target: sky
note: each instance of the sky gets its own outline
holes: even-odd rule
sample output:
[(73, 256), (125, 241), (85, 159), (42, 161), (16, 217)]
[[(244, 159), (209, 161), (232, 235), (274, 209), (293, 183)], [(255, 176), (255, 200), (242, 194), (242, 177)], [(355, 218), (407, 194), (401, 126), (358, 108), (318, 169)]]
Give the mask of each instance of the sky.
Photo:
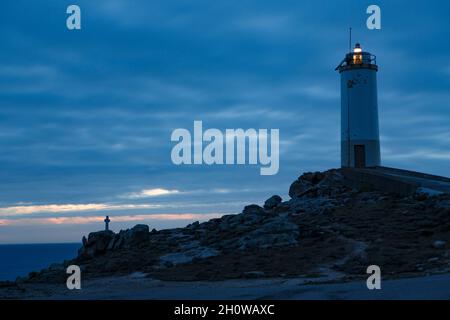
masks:
[[(89, 232), (102, 229), (104, 216), (109, 213), (114, 232), (142, 223), (157, 229), (184, 226), (188, 223), (240, 212), (246, 204), (261, 204), (275, 193), (287, 199), (289, 185), (303, 172), (340, 167), (340, 111), (339, 74), (334, 70), (348, 50), (348, 28), (352, 25), (354, 41), (360, 42), (364, 50), (377, 55), (380, 134), (382, 165), (450, 176), (450, 3), (446, 1), (295, 1), (255, 0), (199, 1), (63, 0), (2, 0), (0, 4), (0, 243), (76, 242)], [(259, 166), (175, 166), (169, 156), (174, 145), (170, 139), (172, 131), (178, 128), (193, 130), (194, 120), (202, 120), (204, 128), (280, 129), (280, 169), (276, 176), (260, 176)], [(66, 8), (71, 4), (80, 5), (82, 30), (69, 31), (66, 27)], [(368, 30), (366, 8), (373, 3), (381, 7), (382, 30)]]

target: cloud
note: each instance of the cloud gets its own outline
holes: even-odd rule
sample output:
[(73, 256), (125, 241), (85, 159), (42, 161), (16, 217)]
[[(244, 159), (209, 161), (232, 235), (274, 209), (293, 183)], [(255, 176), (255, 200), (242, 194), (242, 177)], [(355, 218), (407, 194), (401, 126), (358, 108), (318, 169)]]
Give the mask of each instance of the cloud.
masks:
[(40, 79), (45, 78), (56, 77), (58, 74), (57, 70), (54, 67), (46, 65), (33, 65), (29, 66), (19, 65), (0, 65), (0, 74), (2, 77), (15, 78), (25, 78)]
[(258, 15), (247, 15), (240, 17), (236, 18), (235, 21), (232, 21), (232, 25), (236, 27), (239, 31), (249, 31), (253, 32), (260, 33), (266, 37), (270, 35), (281, 37), (292, 33), (293, 25), (291, 21), (292, 17), (288, 15), (276, 15), (272, 14)]
[(227, 108), (222, 110), (211, 112), (208, 116), (212, 118), (223, 119), (251, 119), (260, 118), (286, 120), (293, 116), (292, 112), (281, 110), (274, 110), (270, 108), (263, 108), (259, 105), (241, 105)]
[(122, 196), (129, 199), (136, 199), (154, 197), (172, 195), (180, 193), (180, 191), (178, 190), (171, 190), (160, 188), (156, 188), (152, 189), (145, 189), (137, 193), (132, 193)]
[(71, 212), (94, 211), (117, 210), (146, 209), (150, 209), (159, 208), (161, 205), (147, 204), (120, 204), (116, 205), (110, 204), (48, 204), (46, 205), (36, 205), (16, 206), (6, 207), (0, 208), (0, 216), (7, 217), (5, 216), (10, 216), (29, 215), (39, 213), (66, 213)]
[[(176, 202), (172, 201), (168, 202), (154, 203), (150, 204), (146, 203), (130, 204), (109, 204), (105, 203), (93, 204), (54, 204), (32, 205), (16, 205), (4, 207), (0, 207), (0, 217), (5, 218), (0, 221), (15, 220), (20, 219), (20, 216), (30, 216), (38, 218), (60, 218), (62, 214), (66, 218), (71, 218), (76, 216), (74, 214), (80, 213), (118, 211), (125, 211), (130, 215), (140, 215), (143, 210), (159, 210), (155, 214), (169, 210), (197, 210), (208, 214), (213, 207), (218, 211), (226, 212), (231, 208), (236, 212), (249, 203), (238, 201), (231, 203), (224, 201), (203, 201), (195, 202), (189, 201)], [(211, 190), (197, 190), (187, 195), (191, 196), (205, 194), (218, 194), (225, 195), (233, 192), (229, 189), (213, 189)], [(241, 190), (245, 192), (249, 190)]]
[(326, 99), (331, 100), (338, 101), (339, 97), (340, 97), (339, 92), (337, 88), (326, 87), (318, 85), (303, 85), (297, 87), (298, 92), (302, 93), (315, 99)]
[(399, 149), (394, 150), (387, 148), (383, 148), (382, 153), (384, 158), (388, 160), (406, 160), (417, 161), (423, 159), (450, 161), (450, 152), (445, 152), (440, 150), (426, 149), (417, 149), (406, 151), (397, 150)]
[[(37, 218), (21, 218), (12, 220), (0, 219), (0, 226), (36, 225), (60, 225), (64, 224), (79, 225), (95, 223), (102, 223), (105, 218), (104, 216), (75, 216), (73, 217), (59, 217)], [(151, 221), (160, 220), (165, 221), (188, 220), (197, 220), (202, 221), (221, 217), (224, 213), (210, 213), (206, 214), (188, 213), (166, 213), (164, 214), (151, 214), (127, 215), (110, 216), (111, 222), (126, 222)]]
[[(57, 218), (98, 214), (102, 211), (132, 215), (173, 212), (236, 212), (248, 203), (262, 201), (274, 193), (287, 192), (290, 183), (303, 171), (323, 170), (339, 165), (339, 126), (340, 122), (339, 75), (334, 70), (347, 50), (347, 26), (355, 22), (355, 14), (365, 15), (365, 7), (356, 1), (349, 2), (345, 14), (336, 14), (341, 5), (337, 2), (299, 1), (228, 1), (214, 2), (201, 0), (185, 3), (174, 1), (79, 0), (86, 26), (81, 33), (68, 33), (58, 12), (65, 12), (65, 3), (56, 1), (3, 0), (8, 13), (2, 17), (0, 61), (0, 193), (0, 222), (23, 218)], [(407, 13), (386, 15), (384, 32), (379, 33), (355, 27), (355, 35), (365, 48), (377, 56), (380, 67), (379, 82), (380, 131), (382, 135), (383, 159), (396, 165), (442, 175), (450, 175), (448, 163), (449, 125), (449, 43), (438, 39), (447, 39), (449, 2), (423, 5), (420, 0), (413, 0)], [(280, 174), (270, 178), (260, 177), (255, 167), (175, 166), (170, 162), (170, 134), (174, 128), (191, 128), (193, 120), (203, 120), (207, 128), (280, 128)], [(399, 12), (395, 4), (383, 2), (386, 12)], [(10, 231), (11, 243), (24, 235)], [(24, 5), (32, 15), (22, 15)]]
[[(195, 189), (187, 191), (182, 191), (174, 189), (172, 190), (161, 188), (148, 189), (144, 189), (139, 192), (129, 193), (119, 196), (119, 198), (132, 199), (142, 199), (156, 197), (175, 195), (192, 196), (196, 195), (217, 194), (228, 194), (248, 192), (255, 192), (261, 189), (255, 188), (240, 188), (234, 189), (221, 187), (223, 188), (199, 189)], [(172, 201), (171, 204), (162, 205), (159, 207), (173, 207), (177, 205)], [(178, 205), (181, 206), (190, 206), (186, 202)], [(201, 205), (200, 203), (196, 205)]]

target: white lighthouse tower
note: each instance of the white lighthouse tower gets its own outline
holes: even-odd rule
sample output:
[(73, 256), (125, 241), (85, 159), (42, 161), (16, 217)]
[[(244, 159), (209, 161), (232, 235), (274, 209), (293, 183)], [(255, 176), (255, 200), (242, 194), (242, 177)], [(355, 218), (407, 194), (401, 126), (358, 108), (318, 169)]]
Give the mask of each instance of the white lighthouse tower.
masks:
[(368, 52), (363, 52), (361, 46), (357, 43), (353, 51), (347, 54), (345, 58), (337, 68), (341, 76), (341, 166), (361, 168), (379, 166), (381, 161), (380, 158), (380, 147), (378, 117), (377, 86), (377, 75), (378, 67), (376, 63), (376, 57)]

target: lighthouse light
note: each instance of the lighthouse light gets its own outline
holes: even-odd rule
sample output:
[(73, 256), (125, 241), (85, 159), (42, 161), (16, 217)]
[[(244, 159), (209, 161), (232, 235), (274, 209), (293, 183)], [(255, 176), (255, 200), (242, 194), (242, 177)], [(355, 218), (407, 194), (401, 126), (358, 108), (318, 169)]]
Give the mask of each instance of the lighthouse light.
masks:
[(355, 46), (353, 56), (353, 64), (361, 64), (363, 63), (362, 58), (362, 49), (359, 43), (358, 42)]

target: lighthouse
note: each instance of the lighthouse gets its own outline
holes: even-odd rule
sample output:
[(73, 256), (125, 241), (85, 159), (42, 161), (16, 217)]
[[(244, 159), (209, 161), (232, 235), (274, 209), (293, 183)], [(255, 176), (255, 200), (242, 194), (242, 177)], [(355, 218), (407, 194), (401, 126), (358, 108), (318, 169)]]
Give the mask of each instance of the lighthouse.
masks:
[(362, 50), (361, 46), (357, 43), (352, 52), (346, 54), (345, 58), (336, 69), (340, 73), (341, 79), (341, 166), (357, 168), (380, 166), (381, 161), (380, 156), (380, 148), (378, 114), (377, 89), (377, 77), (378, 67), (376, 63), (376, 56)]

